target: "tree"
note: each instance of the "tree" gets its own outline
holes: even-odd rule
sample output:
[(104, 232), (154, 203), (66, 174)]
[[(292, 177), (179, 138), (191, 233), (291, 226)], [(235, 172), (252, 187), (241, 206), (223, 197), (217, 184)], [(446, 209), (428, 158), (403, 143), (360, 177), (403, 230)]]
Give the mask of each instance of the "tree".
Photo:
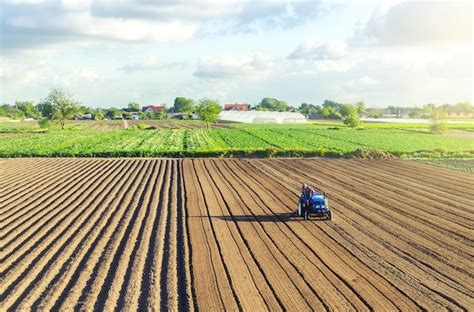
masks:
[(140, 110), (140, 104), (135, 102), (130, 102), (128, 105), (128, 111), (131, 112), (136, 112)]
[(216, 121), (220, 112), (222, 111), (222, 108), (219, 102), (219, 101), (207, 98), (205, 98), (200, 100), (197, 108), (197, 112), (198, 114), (200, 119), (206, 123), (207, 128), (209, 128), (209, 123), (212, 123)]
[(381, 108), (367, 108), (366, 112), (367, 116), (367, 117), (372, 118), (382, 118), (384, 114), (384, 110)]
[(352, 114), (358, 114), (357, 108), (354, 105), (350, 104), (345, 104), (340, 107), (339, 112), (340, 113), (342, 117), (347, 117)]
[(322, 106), (324, 108), (331, 108), (335, 110), (335, 111), (339, 111), (343, 105), (344, 104), (333, 101), (329, 100), (324, 100)]
[(51, 103), (44, 101), (43, 101), (36, 105), (36, 108), (39, 113), (40, 113), (43, 118), (49, 119), (49, 120), (53, 118), (53, 107)]
[(432, 111), (436, 109), (436, 108), (435, 104), (427, 103), (429, 104), (424, 104), (422, 107), (425, 111), (431, 114)]
[(353, 110), (355, 111), (351, 111), (345, 118), (343, 122), (348, 126), (354, 128), (360, 125), (360, 118), (358, 112), (357, 114), (357, 110)]
[(409, 118), (419, 118), (423, 116), (423, 114), (424, 110), (420, 108), (416, 107), (412, 107), (409, 111), (408, 114)]
[(60, 119), (61, 128), (64, 129), (65, 124), (65, 120), (70, 118), (77, 112), (79, 107), (79, 103), (72, 98), (71, 95), (62, 89), (56, 88), (51, 90), (48, 96), (44, 101), (48, 103), (52, 106), (53, 112), (53, 119)]
[(279, 112), (285, 111), (288, 109), (289, 105), (284, 101), (273, 98), (265, 97), (267, 98), (262, 99), (260, 105), (263, 109), (264, 108), (269, 111), (281, 111)]
[(15, 119), (23, 120), (25, 117), (25, 116), (24, 112), (18, 109), (14, 106), (12, 106), (8, 105), (8, 106), (5, 110), (5, 115), (10, 118)]
[(461, 109), (468, 111), (472, 111), (473, 109), (473, 104), (468, 101), (464, 101), (466, 102), (461, 102), (454, 105), (456, 108)]
[(103, 120), (105, 116), (103, 109), (99, 108), (97, 109), (96, 109), (93, 115), (95, 121), (96, 120)]
[(358, 114), (360, 115), (365, 112), (365, 103), (362, 101), (360, 101), (355, 104)]
[(441, 109), (434, 108), (431, 112), (431, 120), (430, 131), (433, 133), (443, 133), (447, 131), (446, 118), (446, 113)]
[(335, 119), (341, 119), (342, 117), (340, 113), (333, 107), (325, 107), (321, 109), (321, 114), (324, 118)]
[(167, 115), (167, 111), (168, 110), (164, 109), (158, 112), (158, 119), (161, 120), (167, 119), (168, 113)]
[(301, 113), (306, 115), (315, 113), (316, 114), (320, 114), (321, 112), (321, 107), (318, 105), (310, 104), (306, 103), (302, 103), (298, 109)]
[(122, 110), (121, 110), (117, 108), (112, 107), (108, 109), (105, 115), (106, 115), (107, 118), (111, 119), (115, 119), (122, 118)]
[(29, 101), (16, 101), (15, 104), (16, 108), (24, 113), (24, 116), (27, 118), (39, 118), (40, 114), (37, 109), (33, 102)]
[(189, 98), (181, 97), (176, 97), (174, 103), (174, 108), (177, 112), (184, 113), (189, 113), (194, 111), (195, 109), (195, 104), (193, 100)]

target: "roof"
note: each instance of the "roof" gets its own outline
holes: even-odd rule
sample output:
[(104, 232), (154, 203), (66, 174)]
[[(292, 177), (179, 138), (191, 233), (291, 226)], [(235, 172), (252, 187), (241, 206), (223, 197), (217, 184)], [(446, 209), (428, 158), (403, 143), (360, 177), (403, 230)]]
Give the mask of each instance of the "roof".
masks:
[(283, 112), (257, 111), (245, 111), (227, 110), (223, 110), (219, 115), (220, 120), (235, 122), (246, 123), (279, 123), (277, 124), (286, 123), (306, 123), (307, 121), (305, 117), (301, 113)]
[(224, 110), (228, 110), (232, 109), (239, 110), (248, 110), (249, 105), (245, 103), (240, 103), (242, 104), (236, 103), (234, 104), (225, 104), (224, 106)]
[(458, 107), (448, 106), (445, 111), (449, 113), (470, 113), (474, 111), (471, 109), (467, 109), (462, 107)]
[(164, 105), (156, 106), (151, 105), (149, 106), (144, 106), (142, 107), (142, 111), (146, 111), (150, 109), (155, 112), (163, 110), (165, 108)]
[(315, 194), (312, 196), (312, 200), (315, 201), (319, 201), (317, 202), (323, 201), (325, 200), (325, 196), (321, 194)]

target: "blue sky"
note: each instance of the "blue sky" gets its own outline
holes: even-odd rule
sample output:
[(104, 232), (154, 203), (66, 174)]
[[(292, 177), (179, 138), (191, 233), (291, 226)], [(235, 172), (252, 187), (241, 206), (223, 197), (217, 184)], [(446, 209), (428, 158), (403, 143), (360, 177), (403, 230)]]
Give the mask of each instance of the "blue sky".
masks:
[(255, 105), (264, 97), (276, 97), (296, 106), (304, 102), (319, 104), (326, 98), (347, 103), (364, 100), (368, 106), (415, 105), (426, 103), (453, 103), (472, 99), (473, 48), (472, 43), (472, 3), (452, 1), (268, 1), (162, 1), (140, 0), (113, 1), (93, 0), (45, 1), (1, 0), (1, 42), (0, 101), (10, 103), (16, 100), (42, 100), (52, 87), (63, 87), (84, 104), (95, 107), (124, 106), (132, 100), (144, 105), (172, 104), (176, 96), (217, 98), (222, 103), (248, 102)]

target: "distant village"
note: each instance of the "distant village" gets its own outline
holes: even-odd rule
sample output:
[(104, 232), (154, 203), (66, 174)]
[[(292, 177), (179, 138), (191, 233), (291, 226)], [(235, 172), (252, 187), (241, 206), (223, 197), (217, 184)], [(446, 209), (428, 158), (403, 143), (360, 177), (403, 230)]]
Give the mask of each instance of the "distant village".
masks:
[[(345, 104), (330, 100), (326, 100), (319, 104), (302, 103), (297, 107), (292, 106), (281, 100), (267, 97), (255, 105), (244, 103), (229, 103), (222, 105), (215, 101), (216, 105), (220, 105), (222, 112), (219, 116), (225, 116), (231, 120), (235, 117), (232, 112), (239, 113), (239, 119), (246, 119), (245, 114), (255, 115), (264, 120), (260, 112), (277, 112), (282, 114), (281, 118), (294, 119), (317, 119), (344, 120), (350, 115), (356, 114), (359, 118), (402, 118), (409, 119), (430, 118), (434, 110), (442, 112), (443, 116), (450, 119), (465, 118), (474, 118), (474, 111), (472, 103), (468, 102), (441, 105), (427, 104), (420, 106), (405, 107), (399, 106), (389, 106), (385, 108), (367, 107), (364, 102)], [(169, 107), (165, 104), (159, 105), (144, 105), (134, 102), (129, 103), (126, 108), (93, 108), (84, 106), (77, 102), (77, 108), (68, 119), (95, 120), (105, 120), (121, 119), (136, 120), (159, 119), (199, 119), (197, 112), (197, 104), (193, 99), (182, 97), (177, 97), (173, 105)], [(4, 104), (0, 106), (0, 117), (8, 118), (13, 120), (38, 119), (50, 115), (50, 105), (45, 100), (37, 104), (31, 101), (17, 101), (13, 104)], [(295, 113), (289, 118), (287, 113)], [(270, 118), (279, 118), (277, 114)]]
[[(474, 110), (471, 103), (465, 102), (452, 105), (443, 105), (437, 106), (430, 104), (420, 107), (406, 107), (390, 106), (386, 108), (364, 108), (359, 111), (361, 117), (376, 118), (429, 118), (433, 108), (439, 108), (445, 113), (445, 117), (450, 118), (474, 118)], [(173, 118), (178, 119), (198, 119), (198, 115), (193, 112), (180, 112), (176, 110), (174, 106), (169, 108), (165, 105), (146, 105), (135, 111), (125, 110), (122, 115), (108, 116), (112, 119), (128, 119), (132, 120)], [(338, 112), (337, 105), (312, 105), (303, 103), (299, 108), (289, 107), (283, 112), (302, 113), (308, 119), (342, 119)], [(223, 104), (223, 111), (249, 112), (254, 111), (273, 111), (282, 112), (281, 110), (266, 109), (258, 106), (260, 105), (253, 106), (247, 103)], [(93, 119), (93, 113), (83, 114), (82, 119)], [(329, 106), (329, 110), (325, 111), (323, 110)], [(330, 101), (326, 102), (335, 103)]]
[[(158, 115), (162, 112), (166, 112), (167, 118), (186, 119), (199, 119), (196, 113), (190, 112), (182, 113), (184, 112), (179, 112), (173, 107), (167, 109), (166, 105), (156, 105), (158, 106), (151, 105), (146, 106), (142, 106), (139, 111), (134, 111), (128, 112), (124, 112), (123, 118), (132, 120), (136, 120), (145, 119), (149, 116)], [(250, 105), (245, 103), (240, 104), (236, 103), (234, 104), (224, 104), (223, 111), (250, 111), (251, 107)], [(83, 119), (91, 119), (93, 118), (92, 114), (83, 114)]]

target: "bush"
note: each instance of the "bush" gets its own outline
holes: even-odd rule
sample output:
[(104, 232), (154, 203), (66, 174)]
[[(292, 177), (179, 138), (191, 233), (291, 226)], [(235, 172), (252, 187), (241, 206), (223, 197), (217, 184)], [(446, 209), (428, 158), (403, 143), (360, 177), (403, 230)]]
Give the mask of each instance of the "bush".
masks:
[(343, 122), (348, 126), (352, 128), (358, 127), (360, 124), (360, 120), (359, 116), (356, 112), (352, 112), (345, 118)]
[(431, 121), (430, 130), (431, 132), (436, 134), (443, 133), (447, 131), (446, 118), (446, 113), (443, 111), (439, 109), (434, 109), (431, 114)]
[(442, 122), (433, 122), (430, 126), (430, 132), (436, 134), (440, 134), (446, 132), (448, 129), (446, 123)]
[(44, 129), (48, 128), (50, 123), (49, 120), (50, 119), (45, 118), (41, 118), (43, 119), (38, 120), (38, 124), (40, 128)]

